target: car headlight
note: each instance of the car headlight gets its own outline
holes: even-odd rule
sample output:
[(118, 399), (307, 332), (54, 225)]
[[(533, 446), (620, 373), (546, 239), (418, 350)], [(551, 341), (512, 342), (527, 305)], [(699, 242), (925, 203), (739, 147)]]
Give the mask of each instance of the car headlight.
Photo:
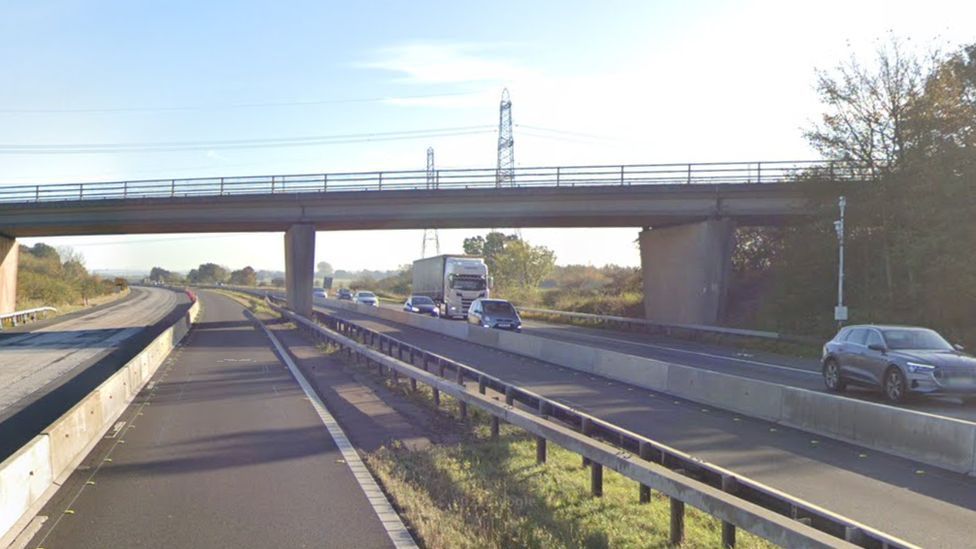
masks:
[(929, 373), (934, 372), (936, 366), (920, 363), (908, 362), (906, 363), (909, 373)]
[(421, 311), (420, 310), (418, 307), (417, 307), (411, 307), (411, 311), (416, 313)]

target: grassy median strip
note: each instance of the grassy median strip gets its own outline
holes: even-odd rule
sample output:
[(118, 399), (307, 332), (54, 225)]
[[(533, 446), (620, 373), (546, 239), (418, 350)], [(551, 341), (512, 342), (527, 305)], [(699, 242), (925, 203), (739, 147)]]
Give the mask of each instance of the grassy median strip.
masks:
[[(533, 547), (667, 547), (670, 517), (668, 499), (655, 491), (651, 504), (638, 504), (638, 483), (605, 468), (602, 499), (590, 496), (589, 469), (583, 467), (581, 457), (549, 442), (547, 464), (537, 464), (534, 438), (513, 426), (502, 424), (499, 439), (490, 438), (490, 417), (486, 413), (470, 408), (468, 420), (450, 420), (459, 416), (458, 401), (442, 394), (438, 420), (434, 440), (445, 439), (453, 442), (436, 443), (422, 449), (411, 449), (395, 442), (365, 456), (367, 464), (423, 546), (432, 548)], [(720, 547), (721, 522), (689, 506), (686, 511), (684, 547)], [(398, 384), (386, 377), (381, 381), (397, 395), (422, 406), (432, 413), (436, 410), (430, 388), (420, 385), (414, 393), (401, 375)], [(769, 543), (740, 530), (737, 541), (739, 547), (774, 547)], [(380, 380), (375, 369), (370, 370), (375, 379)], [(349, 366), (356, 363), (343, 358)]]

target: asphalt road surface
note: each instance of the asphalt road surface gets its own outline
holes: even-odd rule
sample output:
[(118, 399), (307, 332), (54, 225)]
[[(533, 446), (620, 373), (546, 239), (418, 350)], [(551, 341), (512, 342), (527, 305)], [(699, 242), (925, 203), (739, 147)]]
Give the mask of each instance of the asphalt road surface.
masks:
[(0, 335), (0, 460), (19, 447), (109, 376), (140, 350), (189, 306), (189, 300), (184, 293), (161, 288), (141, 288), (132, 288), (130, 296), (117, 302), (22, 329), (15, 333), (6, 332)]
[(267, 338), (244, 317), (242, 305), (224, 296), (202, 291), (203, 316), (180, 348), (169, 359), (121, 418), (125, 423), (115, 432), (110, 432), (40, 514), (49, 517), (28, 546), (48, 548), (163, 547), (237, 548), (242, 547), (391, 547), (391, 541), (331, 437), (295, 379), (272, 352)]
[[(343, 310), (327, 309), (332, 314), (360, 322), (367, 327), (462, 362), (490, 374), (567, 404), (823, 507), (925, 547), (971, 547), (976, 536), (976, 479), (834, 440), (738, 415), (658, 393), (392, 322)], [(589, 343), (581, 337), (575, 343)]]

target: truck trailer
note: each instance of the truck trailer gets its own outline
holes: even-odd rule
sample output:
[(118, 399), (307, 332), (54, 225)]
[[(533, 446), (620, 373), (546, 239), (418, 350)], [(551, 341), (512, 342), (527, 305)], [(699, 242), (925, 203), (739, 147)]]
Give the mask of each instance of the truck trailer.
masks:
[(453, 318), (465, 318), (471, 303), (476, 299), (489, 296), (489, 277), (487, 265), (481, 257), (458, 255), (440, 255), (413, 261), (413, 295), (427, 296), (437, 303), (442, 317)]

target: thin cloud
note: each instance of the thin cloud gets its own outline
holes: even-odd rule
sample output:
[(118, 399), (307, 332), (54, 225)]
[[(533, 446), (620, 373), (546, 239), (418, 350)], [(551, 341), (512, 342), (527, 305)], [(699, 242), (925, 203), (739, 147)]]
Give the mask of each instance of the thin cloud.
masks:
[(531, 75), (532, 71), (496, 54), (499, 45), (452, 43), (444, 44), (430, 43), (416, 43), (397, 46), (380, 50), (380, 60), (357, 64), (359, 67), (393, 72), (399, 75), (396, 81), (415, 84), (503, 83), (521, 79)]

